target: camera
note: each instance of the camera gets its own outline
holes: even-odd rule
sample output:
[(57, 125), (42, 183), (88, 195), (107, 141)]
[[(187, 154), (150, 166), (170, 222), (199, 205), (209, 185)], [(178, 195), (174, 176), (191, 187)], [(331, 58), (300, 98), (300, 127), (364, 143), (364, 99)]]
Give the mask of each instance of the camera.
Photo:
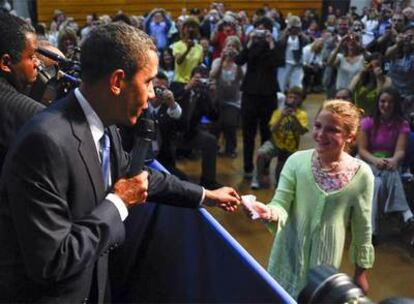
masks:
[(163, 94), (165, 90), (164, 88), (157, 86), (154, 87), (154, 92), (156, 97), (161, 97)]
[(225, 51), (225, 56), (232, 58), (233, 58), (237, 55), (236, 51), (232, 50), (233, 49), (229, 49)]
[(285, 103), (285, 108), (290, 109), (294, 109), (295, 107), (295, 105), (290, 103)]
[(353, 281), (349, 276), (343, 273), (339, 273), (336, 268), (326, 265), (321, 265), (313, 268), (309, 271), (308, 278), (308, 283), (301, 291), (298, 298), (298, 303), (302, 304), (305, 303), (353, 303), (353, 302), (362, 304), (369, 303), (374, 303), (365, 296), (363, 292)]
[(260, 29), (256, 29), (255, 32), (256, 37), (261, 38), (265, 38), (266, 34), (266, 30)]
[(208, 85), (209, 83), (209, 79), (207, 78), (200, 78), (200, 83), (203, 85)]

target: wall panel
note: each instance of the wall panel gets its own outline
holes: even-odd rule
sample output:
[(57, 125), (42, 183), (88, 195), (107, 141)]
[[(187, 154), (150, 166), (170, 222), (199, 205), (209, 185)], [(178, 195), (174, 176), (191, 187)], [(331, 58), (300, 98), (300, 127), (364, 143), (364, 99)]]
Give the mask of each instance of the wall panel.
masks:
[[(49, 24), (55, 9), (60, 9), (68, 16), (72, 17), (82, 25), (87, 14), (95, 12), (99, 15), (105, 14), (114, 15), (120, 10), (132, 15), (142, 15), (147, 12), (156, 7), (162, 7), (171, 12), (175, 18), (179, 15), (182, 7), (192, 8), (196, 7), (202, 9), (208, 8), (212, 1), (198, 0), (37, 0), (37, 4), (38, 18), (39, 22), (45, 22)], [(285, 15), (290, 12), (294, 14), (300, 14), (306, 9), (315, 9), (320, 13), (322, 6), (322, 0), (250, 0), (230, 0), (225, 2), (227, 8), (233, 10), (246, 10), (250, 16), (257, 9), (266, 4), (273, 8), (281, 10)]]

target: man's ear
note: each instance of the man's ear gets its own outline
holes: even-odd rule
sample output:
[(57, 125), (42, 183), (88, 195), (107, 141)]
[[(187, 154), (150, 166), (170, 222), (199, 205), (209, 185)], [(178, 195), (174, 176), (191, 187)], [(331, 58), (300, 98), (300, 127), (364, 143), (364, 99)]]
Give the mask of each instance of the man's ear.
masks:
[(4, 73), (11, 73), (12, 71), (11, 67), (12, 61), (11, 56), (8, 54), (3, 54), (0, 58), (0, 71)]
[(111, 73), (109, 81), (110, 86), (110, 90), (114, 96), (119, 96), (121, 92), (124, 87), (124, 82), (126, 75), (125, 76), (125, 71), (121, 69), (117, 69)]

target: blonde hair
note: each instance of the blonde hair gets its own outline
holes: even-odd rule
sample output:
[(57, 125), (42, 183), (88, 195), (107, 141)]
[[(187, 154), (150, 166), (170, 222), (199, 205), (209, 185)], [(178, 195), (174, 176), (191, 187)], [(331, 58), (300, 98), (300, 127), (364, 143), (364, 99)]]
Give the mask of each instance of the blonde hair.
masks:
[(361, 108), (358, 107), (354, 104), (348, 101), (344, 100), (335, 99), (333, 100), (329, 100), (324, 102), (321, 107), (316, 116), (317, 117), (322, 110), (326, 111), (339, 116), (343, 124), (343, 126), (347, 135), (351, 135), (355, 140), (359, 130), (360, 122), (364, 112)]
[(238, 52), (239, 51), (241, 50), (241, 42), (238, 36), (232, 35), (233, 36), (228, 36), (225, 40), (224, 46), (226, 47), (229, 44), (234, 44), (236, 47)]

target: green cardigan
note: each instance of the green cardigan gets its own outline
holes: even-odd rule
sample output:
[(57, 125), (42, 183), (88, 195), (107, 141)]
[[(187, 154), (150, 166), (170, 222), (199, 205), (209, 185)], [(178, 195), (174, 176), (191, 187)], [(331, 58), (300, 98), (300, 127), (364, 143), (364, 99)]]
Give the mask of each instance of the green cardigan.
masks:
[(271, 223), (268, 227), (275, 234), (275, 238), (269, 260), (268, 271), (295, 299), (306, 284), (306, 277), (309, 269), (314, 266), (324, 264), (332, 265), (338, 268), (341, 263), (345, 240), (345, 236), (348, 222), (351, 222), (352, 236), (350, 255), (351, 261), (363, 268), (371, 268), (374, 261), (374, 249), (371, 242), (371, 209), (374, 180), (370, 167), (362, 161), (359, 169), (350, 182), (341, 190), (327, 193), (320, 188), (314, 178), (311, 167), (311, 161), (314, 149), (294, 153), (287, 161), (283, 168), (277, 190), (270, 204), (279, 217), (279, 221)]

